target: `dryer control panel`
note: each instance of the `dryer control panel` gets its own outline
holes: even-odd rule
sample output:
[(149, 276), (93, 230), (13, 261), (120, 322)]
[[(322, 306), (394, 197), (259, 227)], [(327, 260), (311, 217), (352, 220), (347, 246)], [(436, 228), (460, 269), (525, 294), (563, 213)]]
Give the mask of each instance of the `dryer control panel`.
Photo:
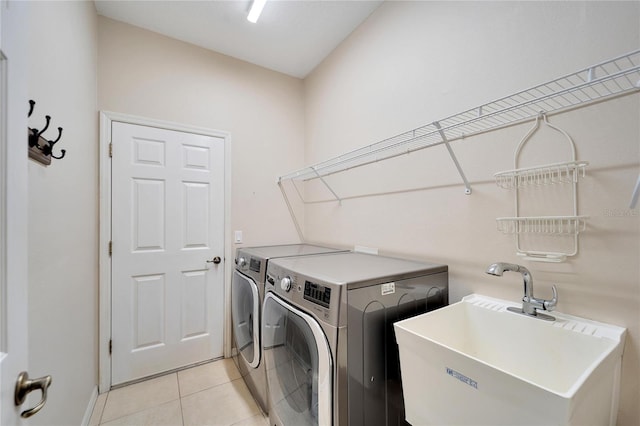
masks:
[(266, 281), (265, 292), (273, 292), (295, 306), (314, 316), (319, 320), (333, 326), (339, 326), (346, 321), (346, 315), (341, 315), (341, 293), (344, 286), (338, 284), (328, 283), (303, 275), (292, 270), (283, 268), (277, 265), (277, 262), (269, 261)]
[(324, 307), (329, 309), (331, 298), (331, 288), (327, 287), (314, 283), (310, 281), (305, 281), (304, 292), (304, 299), (311, 301)]

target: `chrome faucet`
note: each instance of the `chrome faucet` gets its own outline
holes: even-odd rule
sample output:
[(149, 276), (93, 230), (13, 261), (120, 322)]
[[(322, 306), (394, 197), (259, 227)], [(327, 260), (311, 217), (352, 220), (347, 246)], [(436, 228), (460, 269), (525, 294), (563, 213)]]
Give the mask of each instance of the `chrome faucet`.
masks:
[(535, 298), (533, 294), (533, 279), (529, 270), (523, 266), (509, 263), (494, 263), (489, 266), (486, 273), (491, 275), (500, 276), (506, 271), (518, 272), (522, 274), (524, 285), (524, 295), (522, 299), (523, 304), (521, 309), (509, 307), (507, 309), (513, 312), (520, 313), (546, 320), (554, 321), (555, 317), (537, 312), (538, 309), (542, 310), (551, 311), (555, 309), (558, 299), (556, 286), (552, 285), (553, 298), (550, 300)]

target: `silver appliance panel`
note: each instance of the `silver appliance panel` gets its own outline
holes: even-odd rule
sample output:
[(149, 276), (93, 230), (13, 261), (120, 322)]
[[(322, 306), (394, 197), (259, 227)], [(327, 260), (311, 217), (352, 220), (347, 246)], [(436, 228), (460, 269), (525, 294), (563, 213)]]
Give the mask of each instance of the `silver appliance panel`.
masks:
[(287, 245), (264, 246), (258, 247), (247, 247), (239, 248), (235, 259), (236, 269), (253, 278), (260, 283), (264, 283), (264, 279), (266, 272), (267, 264), (270, 259), (312, 255), (337, 252), (345, 252), (346, 250), (332, 248), (311, 244), (291, 244)]
[(448, 272), (439, 272), (432, 274), (347, 290), (347, 319), (348, 329), (360, 332), (347, 332), (348, 408), (350, 425), (383, 426), (406, 426), (400, 369), (399, 356), (393, 323), (411, 317), (448, 305)]
[(231, 293), (233, 339), (235, 351), (233, 358), (244, 380), (252, 394), (264, 412), (268, 414), (268, 395), (261, 340), (261, 325), (262, 305), (264, 298), (264, 287), (267, 265), (270, 259), (292, 256), (301, 256), (336, 252), (342, 250), (310, 244), (291, 244), (284, 245), (238, 248), (235, 259), (236, 265), (233, 275)]
[[(448, 266), (358, 253), (336, 253), (320, 256), (270, 260), (265, 291), (275, 293), (287, 302), (314, 317), (324, 328), (338, 330), (337, 339), (329, 339), (335, 361), (333, 395), (333, 425), (406, 426), (399, 368), (399, 359), (393, 326), (395, 321), (426, 312), (448, 304)], [(271, 418), (278, 424), (283, 424), (276, 411)], [(325, 295), (330, 289), (330, 297)]]
[(331, 253), (321, 256), (309, 256), (294, 258), (276, 259), (272, 261), (284, 269), (295, 272), (300, 275), (313, 278), (327, 283), (340, 284), (347, 284), (349, 289), (362, 287), (441, 272), (447, 272), (449, 268), (445, 265), (424, 262), (353, 252), (346, 253)]

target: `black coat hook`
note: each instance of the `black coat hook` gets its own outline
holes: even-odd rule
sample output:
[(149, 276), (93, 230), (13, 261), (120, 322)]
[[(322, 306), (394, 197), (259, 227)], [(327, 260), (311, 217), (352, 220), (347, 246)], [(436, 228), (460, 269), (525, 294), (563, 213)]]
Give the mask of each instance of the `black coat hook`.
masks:
[(62, 149), (61, 151), (62, 155), (58, 156), (53, 155), (53, 146), (60, 140), (62, 133), (63, 129), (62, 127), (58, 127), (59, 134), (55, 141), (49, 140), (48, 139), (48, 144), (44, 144), (43, 148), (42, 146), (42, 151), (44, 155), (49, 155), (53, 158), (57, 159), (61, 159), (65, 156), (66, 152), (66, 150)]
[(50, 123), (51, 117), (47, 115), (45, 116), (46, 122), (45, 127), (37, 133), (37, 137), (39, 138), (48, 128)]
[[(58, 137), (54, 140), (47, 140), (42, 135), (49, 127), (51, 118), (48, 114), (45, 117), (46, 122), (44, 126), (41, 130), (34, 128), (28, 128), (28, 144), (30, 149), (29, 153), (30, 157), (35, 159), (47, 165), (50, 164), (51, 158), (60, 159), (65, 158), (66, 150), (62, 149), (60, 157), (53, 154), (53, 146), (61, 139), (63, 128), (58, 126)], [(28, 118), (32, 115), (35, 105), (35, 101), (29, 100), (29, 109)], [(41, 152), (33, 151), (36, 149)]]

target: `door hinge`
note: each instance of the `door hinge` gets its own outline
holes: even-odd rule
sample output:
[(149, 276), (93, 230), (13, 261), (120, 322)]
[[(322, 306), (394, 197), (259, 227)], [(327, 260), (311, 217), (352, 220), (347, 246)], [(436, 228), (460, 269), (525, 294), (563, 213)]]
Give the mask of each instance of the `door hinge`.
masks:
[(109, 344), (109, 355), (113, 354), (112, 353), (112, 339), (110, 339)]
[(113, 143), (109, 143), (109, 157), (112, 157), (113, 155)]
[(109, 256), (112, 256), (113, 248), (113, 246), (112, 241), (109, 241), (108, 248), (108, 252)]

